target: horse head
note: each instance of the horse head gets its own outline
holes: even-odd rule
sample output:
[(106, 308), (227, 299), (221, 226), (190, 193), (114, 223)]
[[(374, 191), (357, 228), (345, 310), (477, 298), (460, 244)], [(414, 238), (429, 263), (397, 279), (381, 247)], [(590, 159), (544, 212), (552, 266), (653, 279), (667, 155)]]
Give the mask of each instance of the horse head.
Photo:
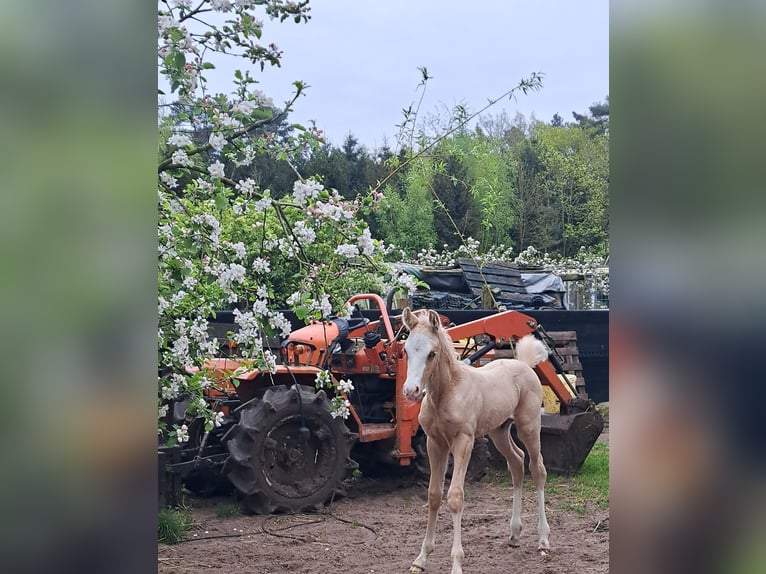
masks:
[(425, 316), (418, 317), (408, 307), (403, 310), (403, 322), (410, 333), (404, 345), (404, 350), (407, 357), (407, 378), (403, 387), (404, 396), (411, 400), (419, 400), (425, 391), (426, 383), (430, 381), (433, 370), (443, 351), (443, 347), (439, 331), (441, 327), (439, 314), (432, 310), (428, 310)]

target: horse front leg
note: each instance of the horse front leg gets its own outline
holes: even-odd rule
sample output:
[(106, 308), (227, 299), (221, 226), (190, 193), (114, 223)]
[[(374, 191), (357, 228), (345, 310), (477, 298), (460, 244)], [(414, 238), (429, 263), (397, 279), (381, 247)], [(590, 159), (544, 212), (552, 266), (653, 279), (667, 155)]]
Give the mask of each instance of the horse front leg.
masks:
[(435, 532), (437, 519), (443, 493), (443, 486), (446, 472), (449, 450), (447, 445), (438, 442), (427, 436), (426, 443), (429, 461), (430, 473), (428, 492), (428, 516), (426, 532), (419, 554), (410, 568), (411, 573), (422, 572), (425, 568), (428, 556), (433, 550), (435, 546)]
[(459, 434), (452, 443), (453, 463), (453, 474), (447, 496), (448, 508), (452, 516), (453, 524), (453, 541), (451, 553), (452, 563), (451, 574), (462, 574), (462, 562), (465, 554), (462, 547), (461, 526), (464, 501), (464, 482), (473, 447), (474, 437), (469, 435)]

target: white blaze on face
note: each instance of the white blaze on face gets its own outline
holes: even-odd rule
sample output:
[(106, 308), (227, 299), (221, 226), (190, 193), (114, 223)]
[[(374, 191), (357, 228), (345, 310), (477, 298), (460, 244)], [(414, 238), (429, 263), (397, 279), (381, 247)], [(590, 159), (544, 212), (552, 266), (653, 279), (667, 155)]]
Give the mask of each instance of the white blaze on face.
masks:
[(424, 390), (423, 377), (432, 349), (432, 344), (430, 339), (421, 333), (416, 333), (410, 335), (405, 344), (405, 348), (407, 356), (407, 378), (403, 387), (403, 392), (408, 399), (415, 400), (420, 398)]

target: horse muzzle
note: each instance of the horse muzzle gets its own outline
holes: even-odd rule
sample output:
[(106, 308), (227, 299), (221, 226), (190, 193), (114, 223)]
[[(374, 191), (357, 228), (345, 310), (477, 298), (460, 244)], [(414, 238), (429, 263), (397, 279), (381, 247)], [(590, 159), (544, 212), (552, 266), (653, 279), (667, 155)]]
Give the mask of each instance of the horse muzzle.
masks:
[(421, 383), (410, 383), (408, 379), (403, 386), (403, 393), (405, 398), (412, 401), (417, 401), (421, 400), (425, 392), (425, 390)]

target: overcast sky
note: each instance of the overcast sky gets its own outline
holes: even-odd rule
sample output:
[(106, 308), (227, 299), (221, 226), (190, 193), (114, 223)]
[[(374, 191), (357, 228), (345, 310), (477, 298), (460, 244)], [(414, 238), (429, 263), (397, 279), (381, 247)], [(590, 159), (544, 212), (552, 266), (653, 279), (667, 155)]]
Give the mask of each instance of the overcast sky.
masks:
[[(305, 24), (264, 20), (263, 42), (275, 42), (284, 53), (281, 67), (253, 73), (261, 82), (260, 88), (278, 104), (289, 99), (294, 79), (310, 84), (306, 96), (299, 100), (290, 121), (302, 123), (313, 118), (331, 142), (339, 146), (350, 131), (370, 150), (382, 145), (385, 137), (393, 148), (403, 109), (420, 98), (417, 89), (421, 76), (417, 68), (425, 65), (431, 77), (421, 109), (421, 116), (461, 103), (474, 112), (534, 72), (544, 72), (543, 90), (492, 107), (491, 114), (505, 110), (512, 119), (519, 112), (548, 122), (557, 111), (565, 121), (572, 120), (571, 111), (585, 112), (592, 103), (603, 101), (608, 94), (608, 0), (486, 0), (462, 1), (450, 0), (312, 0), (311, 19)], [(216, 80), (210, 87), (215, 91), (230, 91), (223, 81), (242, 61), (217, 62)]]

